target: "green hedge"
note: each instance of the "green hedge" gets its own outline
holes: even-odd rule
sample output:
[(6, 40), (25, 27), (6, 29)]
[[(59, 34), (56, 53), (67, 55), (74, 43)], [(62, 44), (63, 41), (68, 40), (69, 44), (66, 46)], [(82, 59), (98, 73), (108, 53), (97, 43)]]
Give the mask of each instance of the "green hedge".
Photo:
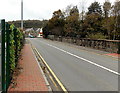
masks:
[(23, 32), (19, 30), (21, 29), (16, 28), (13, 24), (11, 25), (10, 26), (10, 47), (9, 45), (10, 51), (10, 72), (12, 72), (13, 73), (15, 68), (17, 64), (20, 53), (22, 47), (24, 42), (23, 41), (24, 37), (23, 39)]

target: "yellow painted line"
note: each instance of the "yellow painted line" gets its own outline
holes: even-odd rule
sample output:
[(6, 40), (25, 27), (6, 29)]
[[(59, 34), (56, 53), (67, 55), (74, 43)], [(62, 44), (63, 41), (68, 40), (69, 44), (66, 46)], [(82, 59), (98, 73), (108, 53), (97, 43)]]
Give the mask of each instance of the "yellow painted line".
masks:
[(57, 85), (50, 74), (49, 74), (48, 70), (47, 73), (49, 76), (49, 77), (56, 88), (59, 89)]
[(62, 83), (57, 77), (49, 66), (46, 62), (41, 55), (37, 50), (35, 47), (35, 49), (36, 51), (42, 60), (49, 70), (56, 80), (62, 89), (65, 93), (68, 93), (67, 89), (66, 89)]
[[(36, 49), (35, 50), (42, 60), (49, 70), (56, 80), (62, 89), (65, 93), (68, 93), (67, 89), (66, 89), (59, 79), (57, 77), (49, 66), (46, 62), (41, 55), (37, 50), (35, 47), (35, 46), (32, 45), (31, 42), (30, 42), (32, 49)], [(57, 86), (56, 83), (55, 85)], [(50, 79), (51, 79), (51, 78), (50, 77)], [(53, 80), (52, 79), (52, 81), (53, 81)]]
[[(46, 74), (47, 73), (50, 79), (56, 88), (59, 89), (52, 77), (47, 70)], [(34, 50), (34, 47), (32, 47), (34, 51), (36, 56), (39, 54), (35, 52), (37, 50)], [(36, 58), (40, 61), (41, 60), (40, 57), (38, 57)]]
[[(56, 88), (59, 89), (52, 77), (48, 72), (46, 73), (50, 76), (49, 77), (53, 83)], [(38, 53), (35, 49), (35, 48), (31, 43), (31, 46), (34, 52), (35, 51), (36, 51), (35, 53), (36, 57), (38, 55)], [(38, 58), (36, 59), (41, 60), (40, 57), (37, 57)], [(36, 54), (36, 52), (37, 52), (37, 53)]]

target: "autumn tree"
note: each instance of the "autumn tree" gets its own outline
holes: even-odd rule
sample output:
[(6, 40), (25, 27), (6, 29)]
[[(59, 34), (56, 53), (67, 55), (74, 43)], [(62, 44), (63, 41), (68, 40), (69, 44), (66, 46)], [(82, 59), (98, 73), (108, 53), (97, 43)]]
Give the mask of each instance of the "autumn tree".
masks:
[(107, 36), (107, 39), (114, 39), (114, 35), (115, 33), (114, 29), (115, 25), (114, 26), (115, 23), (114, 16), (109, 16), (111, 17), (105, 18), (102, 20), (102, 26), (106, 36)]
[(115, 22), (115, 39), (120, 39), (120, 1), (116, 1), (113, 8), (114, 8), (113, 12), (114, 11), (115, 20), (114, 18)]
[(46, 38), (47, 38), (47, 37), (49, 34), (49, 29), (48, 22), (45, 26), (44, 24), (43, 30), (43, 34), (44, 36), (42, 37)]
[(88, 8), (88, 11), (84, 21), (83, 27), (85, 30), (87, 34), (87, 36), (94, 35), (98, 33), (100, 33), (104, 34), (103, 30), (102, 29), (102, 18), (103, 20), (102, 15), (102, 10), (100, 4), (97, 2), (92, 3)]
[(88, 12), (87, 12), (83, 14), (83, 10), (81, 14), (80, 15), (79, 10), (77, 6), (73, 6), (71, 5), (67, 6), (66, 10), (63, 11), (59, 10), (53, 12), (53, 14), (52, 18), (48, 21), (46, 26), (44, 26), (44, 34), (46, 34), (46, 36), (50, 34), (58, 36), (65, 36), (74, 37), (79, 36), (79, 38), (86, 38), (103, 39), (120, 39), (120, 1), (116, 0), (116, 1), (113, 6), (108, 0), (105, 0), (104, 4), (103, 2), (103, 7), (101, 7), (100, 3), (95, 1), (96, 2), (91, 3), (91, 4), (88, 8)]
[(64, 11), (63, 9), (63, 14), (66, 19), (70, 14), (70, 12), (73, 6), (72, 5), (68, 5), (65, 9)]
[(95, 34), (98, 33), (102, 31), (101, 26), (102, 26), (101, 23), (102, 18), (100, 18), (102, 17), (98, 14), (93, 13), (95, 14), (90, 14), (86, 16), (84, 23), (85, 26), (86, 24), (86, 29), (88, 33), (89, 34), (93, 34), (91, 33)]
[[(120, 20), (119, 22), (120, 18), (120, 1), (116, 1), (114, 5), (110, 8), (110, 3), (109, 5), (107, 1), (107, 3), (109, 7), (107, 10), (110, 10), (107, 12), (112, 11), (110, 15), (111, 16), (107, 16), (107, 14), (103, 21), (103, 26), (105, 30), (106, 28), (107, 32), (108, 39), (114, 39), (112, 40), (119, 39), (120, 39)], [(106, 7), (107, 9), (107, 6)]]
[(111, 8), (111, 3), (108, 1), (106, 1), (103, 6), (104, 14), (105, 18), (108, 18)]
[(48, 24), (49, 30), (49, 34), (55, 35), (58, 36), (63, 36), (64, 34), (64, 28), (63, 30), (64, 24), (64, 16), (61, 10), (60, 9), (58, 10), (53, 12), (53, 15), (51, 19), (49, 20)]
[(112, 14), (111, 10), (112, 12), (112, 6), (110, 2), (109, 1), (105, 1), (103, 5), (103, 9), (104, 13), (103, 12), (104, 18), (102, 21), (102, 24), (104, 32), (107, 32), (105, 34), (107, 35), (107, 39), (113, 39), (114, 31), (114, 25), (115, 21), (114, 20), (114, 16), (112, 16), (111, 12)]
[[(41, 28), (49, 21), (47, 20), (24, 20), (24, 27), (25, 29), (30, 28)], [(20, 28), (21, 26), (21, 21), (19, 20), (17, 21), (10, 21), (7, 23), (12, 24), (13, 24), (17, 27)]]
[(95, 14), (99, 13), (97, 14), (102, 15), (102, 11), (101, 6), (98, 2), (95, 1), (95, 2), (91, 4), (88, 8), (88, 13), (86, 14), (88, 14), (97, 13)]
[(73, 7), (70, 11), (68, 17), (67, 15), (65, 24), (64, 29), (66, 33), (66, 36), (72, 36), (72, 37), (76, 36), (79, 32), (79, 25), (80, 27), (79, 22), (79, 11), (77, 7), (78, 6), (73, 6)]

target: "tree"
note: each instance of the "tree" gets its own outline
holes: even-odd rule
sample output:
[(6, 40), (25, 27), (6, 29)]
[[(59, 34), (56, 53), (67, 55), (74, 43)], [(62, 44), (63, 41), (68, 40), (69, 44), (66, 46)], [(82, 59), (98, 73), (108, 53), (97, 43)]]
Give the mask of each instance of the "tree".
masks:
[(48, 22), (45, 26), (44, 24), (43, 31), (44, 38), (48, 38), (47, 37), (49, 34), (49, 29)]
[(72, 5), (68, 5), (64, 11), (63, 10), (63, 14), (65, 18), (69, 16), (70, 14), (71, 8), (72, 10)]
[(103, 6), (104, 14), (105, 18), (108, 18), (110, 10), (111, 10), (111, 3), (108, 1), (106, 1)]
[(93, 36), (96, 34), (100, 35), (104, 34), (104, 32), (102, 28), (102, 18), (103, 20), (102, 15), (102, 11), (101, 7), (99, 3), (95, 1), (95, 2), (91, 4), (88, 8), (88, 11), (83, 24), (83, 28), (85, 33), (88, 33), (86, 35), (87, 37), (92, 35)]
[(48, 21), (49, 33), (50, 34), (58, 36), (63, 36), (64, 34), (64, 28), (63, 30), (64, 24), (64, 16), (61, 10), (60, 9), (58, 10), (53, 12), (53, 14), (52, 18)]
[(64, 29), (66, 33), (66, 36), (72, 36), (72, 37), (76, 36), (79, 32), (79, 26), (80, 28), (79, 21), (79, 11), (77, 7), (78, 6), (73, 6), (69, 12), (69, 16), (66, 17), (66, 21), (65, 24)]
[[(71, 5), (67, 6), (66, 11), (65, 9), (63, 13), (60, 9), (58, 10), (53, 12), (53, 16), (52, 17), (48, 22), (45, 28), (46, 33), (48, 33), (45, 35), (52, 34), (58, 36), (65, 36), (76, 37), (78, 34), (80, 38), (87, 38), (85, 37), (94, 38), (101, 38), (106, 39), (104, 38), (111, 39), (120, 39), (120, 5), (120, 1), (116, 1), (113, 6), (108, 0), (106, 0), (103, 5), (103, 13), (102, 11), (100, 3), (96, 2), (96, 1), (92, 3), (91, 4), (88, 8), (88, 12), (86, 12), (84, 16), (83, 11), (82, 11), (81, 15), (83, 16), (80, 16), (79, 11), (77, 7), (78, 6), (73, 6)], [(82, 7), (83, 9), (83, 6)]]
[[(24, 27), (25, 29), (30, 28), (41, 28), (49, 21), (47, 20), (41, 20), (43, 21), (39, 20), (24, 20)], [(9, 21), (9, 24), (13, 24), (17, 27), (20, 28), (21, 26), (21, 21)]]
[(114, 10), (112, 11), (114, 11), (115, 21), (115, 39), (120, 39), (120, 20), (119, 22), (120, 18), (120, 1), (116, 1), (114, 7), (113, 5)]
[[(70, 11), (70, 16), (74, 16), (79, 17), (79, 11), (77, 7), (78, 6), (73, 6), (73, 7)], [(77, 19), (78, 19), (78, 18), (77, 17)]]
[(102, 20), (102, 26), (106, 36), (108, 36), (107, 39), (114, 39), (115, 30), (114, 29), (115, 26), (114, 25), (115, 23), (114, 16), (111, 16), (107, 18), (104, 18), (104, 20)]
[(53, 18), (63, 19), (64, 17), (64, 16), (61, 10), (60, 9), (58, 10), (53, 12)]
[(84, 19), (86, 7), (85, 8), (87, 1), (88, 0), (81, 0), (79, 7), (80, 6), (81, 13), (80, 14), (80, 18), (82, 22)]
[(120, 20), (119, 22), (120, 18), (120, 1), (116, 1), (114, 5), (111, 7), (111, 3), (107, 1), (103, 4), (105, 5), (103, 6), (105, 17), (103, 21), (102, 20), (103, 24), (102, 25), (104, 29), (104, 31), (107, 31), (107, 34), (106, 34), (108, 37), (108, 39), (114, 39), (112, 40), (117, 39), (119, 39), (120, 37)]
[(98, 13), (96, 14), (102, 15), (102, 11), (101, 7), (99, 3), (95, 1), (95, 2), (90, 5), (88, 9), (88, 13), (86, 14)]
[(99, 33), (103, 33), (102, 26), (102, 22), (101, 24), (102, 19), (100, 15), (98, 14), (92, 13), (94, 14), (91, 14), (87, 15), (84, 21), (83, 27), (84, 27), (87, 32), (87, 34), (94, 34)]
[(111, 5), (112, 4), (108, 1), (105, 1), (103, 5), (103, 9), (104, 13), (103, 16), (104, 14), (104, 20), (103, 18), (102, 23), (103, 29), (105, 33), (103, 33), (109, 37), (106, 38), (111, 39), (113, 39), (113, 35), (111, 34), (113, 34), (114, 26), (114, 19), (113, 21), (114, 17), (110, 16), (110, 12), (112, 8)]

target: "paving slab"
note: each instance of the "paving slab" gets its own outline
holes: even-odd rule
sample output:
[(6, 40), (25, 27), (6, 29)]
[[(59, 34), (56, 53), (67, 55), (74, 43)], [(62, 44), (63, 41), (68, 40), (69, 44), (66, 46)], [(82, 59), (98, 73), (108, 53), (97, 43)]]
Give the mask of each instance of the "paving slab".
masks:
[(21, 92), (35, 92), (33, 91), (39, 92), (39, 93), (43, 91), (46, 92), (48, 91), (48, 87), (47, 86), (44, 78), (41, 71), (40, 70), (40, 69), (37, 62), (35, 58), (35, 56), (30, 45), (29, 44), (25, 44), (24, 48), (22, 50), (22, 56), (20, 60), (19, 61), (20, 64), (22, 68), (22, 72), (18, 75), (17, 80), (16, 79), (17, 84), (14, 88), (10, 87), (12, 86), (11, 84), (8, 90), (8, 93), (12, 93), (12, 92), (16, 93)]

